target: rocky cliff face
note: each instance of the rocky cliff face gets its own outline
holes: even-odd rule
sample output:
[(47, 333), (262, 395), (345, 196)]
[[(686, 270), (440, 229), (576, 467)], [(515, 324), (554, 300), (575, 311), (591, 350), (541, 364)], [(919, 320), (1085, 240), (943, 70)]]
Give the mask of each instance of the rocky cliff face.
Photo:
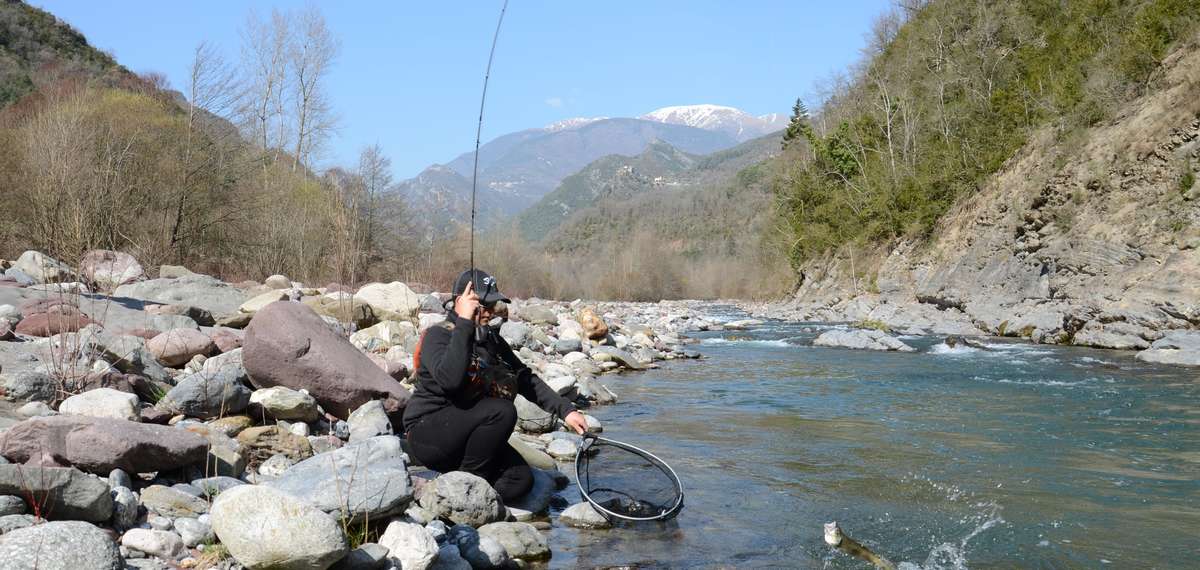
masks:
[(970, 332), (1027, 337), (1036, 342), (1067, 343), (1116, 348), (1144, 348), (1169, 330), (1200, 328), (1200, 185), (1195, 182), (1200, 163), (1200, 51), (1194, 42), (1171, 56), (1148, 94), (1126, 105), (1115, 119), (1069, 135), (1043, 132), (1016, 154), (980, 192), (961, 202), (945, 217), (929, 239), (900, 242), (868, 252), (839, 252), (802, 269), (802, 283), (787, 311), (793, 317), (832, 320), (879, 320), (894, 326), (917, 326), (943, 332)]

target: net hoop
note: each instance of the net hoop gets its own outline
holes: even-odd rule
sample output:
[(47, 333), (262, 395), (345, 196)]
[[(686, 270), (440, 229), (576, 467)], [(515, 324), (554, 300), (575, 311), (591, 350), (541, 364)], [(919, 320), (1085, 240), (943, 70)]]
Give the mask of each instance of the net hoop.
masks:
[[(668, 520), (676, 516), (682, 510), (684, 503), (684, 492), (681, 481), (671, 466), (657, 456), (650, 452), (633, 445), (602, 437), (590, 432), (583, 435), (583, 444), (575, 457), (576, 483), (584, 499), (605, 518), (615, 518), (631, 521), (659, 521)], [(633, 453), (653, 461), (656, 466), (661, 466), (674, 484), (677, 491), (677, 497), (673, 505), (669, 508), (656, 515), (648, 517), (635, 517), (614, 512), (604, 507), (592, 498), (584, 487), (581, 475), (581, 460), (585, 455), (588, 449), (596, 442), (601, 442)]]

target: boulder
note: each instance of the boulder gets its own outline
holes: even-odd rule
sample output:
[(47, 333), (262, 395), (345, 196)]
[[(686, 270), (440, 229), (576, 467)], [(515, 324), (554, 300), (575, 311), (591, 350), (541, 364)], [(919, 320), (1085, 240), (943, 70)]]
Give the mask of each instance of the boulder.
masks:
[(579, 340), (585, 337), (585, 333), (581, 324), (576, 320), (568, 318), (562, 318), (559, 322), (556, 328), (560, 340)]
[(6, 533), (21, 528), (26, 528), (45, 521), (29, 514), (22, 514), (20, 515), (12, 515), (0, 516), (0, 536)]
[(28, 370), (7, 374), (0, 374), (0, 389), (5, 400), (17, 402), (53, 402), (57, 397), (58, 384), (50, 375), (34, 370)]
[(1152, 343), (1149, 349), (1138, 352), (1135, 357), (1141, 361), (1155, 363), (1194, 366), (1200, 366), (1200, 331), (1171, 331), (1158, 340)]
[(204, 473), (234, 477), (241, 477), (247, 467), (247, 461), (243, 454), (242, 446), (236, 440), (232, 439), (220, 428), (194, 422), (182, 422), (178, 427), (184, 430), (200, 436), (207, 440), (208, 444), (207, 454), (204, 465)]
[(74, 279), (75, 273), (65, 264), (40, 252), (30, 250), (21, 254), (17, 260), (13, 262), (12, 268), (17, 270), (28, 276), (37, 283), (56, 283)]
[(117, 468), (132, 473), (154, 472), (179, 468), (203, 462), (209, 443), (201, 436), (171, 427), (132, 422), (118, 419), (63, 415), (31, 418), (16, 424), (0, 436), (0, 455), (17, 462), (26, 462), (33, 458), (41, 462), (51, 462), (61, 465), (70, 465), (91, 473), (106, 474)]
[(200, 489), (206, 496), (215, 496), (229, 489), (246, 484), (245, 482), (239, 479), (227, 476), (215, 476), (192, 480), (190, 484)]
[(355, 293), (354, 298), (359, 301), (370, 305), (381, 320), (409, 321), (416, 324), (417, 315), (421, 306), (421, 300), (419, 296), (403, 283), (397, 281), (389, 283), (373, 283), (363, 286)]
[(124, 570), (125, 566), (117, 544), (107, 532), (89, 523), (76, 521), (61, 521), (31, 526), (11, 531), (0, 537), (0, 566), (6, 569), (69, 570)]
[(444, 474), (425, 484), (417, 491), (416, 498), (420, 506), (438, 516), (459, 524), (465, 524), (475, 527), (506, 519), (506, 512), (501, 498), (486, 480), (466, 472), (457, 471)]
[(174, 520), (174, 527), (185, 546), (191, 548), (201, 543), (211, 542), (215, 537), (210, 524), (199, 519), (185, 517)]
[(424, 570), (430, 567), (438, 555), (439, 548), (437, 543), (426, 528), (417, 524), (399, 521), (394, 521), (389, 524), (379, 540), (379, 544), (387, 548), (389, 553), (388, 557), (393, 563), (403, 570)]
[(510, 557), (528, 562), (550, 559), (551, 553), (545, 538), (533, 525), (522, 522), (494, 522), (478, 528), (480, 537), (491, 538), (503, 546)]
[(102, 332), (93, 337), (93, 346), (98, 356), (112, 363), (114, 367), (122, 372), (143, 376), (152, 381), (159, 382), (165, 382), (171, 379), (170, 373), (165, 369), (154, 354), (146, 346), (148, 340), (138, 336)]
[(197, 274), (190, 274), (172, 278), (162, 278), (126, 284), (116, 288), (113, 296), (165, 304), (187, 304), (201, 308), (215, 315), (224, 315), (236, 312), (238, 308), (246, 299), (242, 291), (213, 277)]
[(597, 346), (591, 349), (591, 355), (592, 359), (598, 361), (609, 360), (627, 368), (637, 370), (645, 368), (644, 365), (627, 352), (611, 346)]
[(529, 326), (522, 323), (509, 321), (502, 324), (500, 328), (500, 336), (505, 339), (512, 348), (516, 350), (526, 345), (530, 332)]
[(358, 331), (367, 328), (377, 323), (379, 318), (371, 306), (362, 302), (355, 300), (351, 297), (343, 300), (322, 296), (316, 298), (304, 300), (303, 304), (311, 308), (318, 315), (335, 319), (338, 323), (352, 323)]
[(380, 436), (347, 445), (341, 448), (301, 461), (285, 471), (275, 480), (265, 484), (304, 499), (323, 511), (339, 517), (349, 516), (356, 519), (377, 520), (390, 515), (402, 513), (412, 498), (412, 488), (399, 438), (392, 436)]
[(556, 469), (557, 465), (556, 461), (542, 450), (522, 440), (520, 435), (513, 433), (508, 440), (509, 445), (521, 455), (523, 459), (533, 467), (541, 469)]
[(76, 332), (94, 323), (87, 315), (70, 305), (60, 304), (49, 308), (45, 311), (26, 315), (15, 327), (15, 332), (22, 335), (40, 337), (49, 337), (60, 334)]
[(582, 341), (578, 338), (564, 338), (554, 342), (552, 348), (556, 354), (565, 355), (572, 353), (576, 353), (582, 350)]
[(577, 444), (572, 441), (564, 439), (555, 439), (550, 442), (546, 449), (546, 453), (558, 460), (563, 461), (569, 461), (574, 460), (579, 448)]
[(559, 519), (564, 525), (576, 528), (592, 529), (607, 528), (612, 526), (611, 522), (606, 518), (589, 503), (585, 501), (571, 506), (566, 509), (560, 514)]
[(418, 331), (417, 326), (410, 322), (386, 320), (354, 333), (350, 338), (352, 344), (361, 349), (371, 352), (383, 352), (395, 346), (403, 347), (407, 351), (412, 351), (418, 339)]
[(517, 427), (523, 431), (531, 433), (543, 433), (555, 430), (558, 424), (558, 418), (553, 414), (544, 410), (520, 395), (516, 395), (514, 402), (518, 418)]
[(240, 380), (238, 370), (226, 369), (215, 373), (210, 373), (203, 371), (186, 376), (179, 380), (177, 385), (170, 389), (156, 405), (174, 413), (204, 419), (211, 419), (239, 413), (247, 407), (251, 398), (251, 391)]
[(70, 414), (104, 418), (113, 418), (134, 421), (138, 421), (140, 416), (138, 396), (132, 393), (117, 390), (110, 388), (99, 388), (68, 397), (59, 405), (59, 412), (63, 414)]
[(556, 490), (556, 484), (553, 477), (542, 469), (532, 469), (533, 484), (529, 492), (517, 499), (505, 504), (511, 510), (519, 510), (534, 515), (543, 514), (548, 510), (551, 498)]
[(259, 388), (278, 386), (307, 390), (325, 410), (340, 418), (347, 418), (353, 410), (370, 400), (382, 399), (390, 415), (398, 415), (409, 400), (409, 392), (384, 372), (359, 350), (328, 327), (320, 317), (305, 305), (294, 303), (277, 303), (269, 306), (256, 314), (247, 330), (243, 358), (252, 383)]
[(244, 334), (235, 329), (224, 327), (216, 327), (211, 331), (210, 336), (216, 345), (219, 353), (228, 353), (242, 347), (244, 342)]
[(356, 442), (383, 435), (393, 435), (393, 429), (382, 403), (376, 399), (364, 404), (351, 413), (347, 421), (350, 429), (350, 442)]
[(248, 300), (239, 307), (239, 311), (245, 313), (255, 313), (271, 303), (288, 300), (289, 296), (287, 290), (272, 290), (267, 292), (260, 294)]
[(1073, 345), (1124, 350), (1142, 350), (1150, 347), (1151, 343), (1145, 337), (1154, 334), (1149, 328), (1123, 322), (1104, 323), (1094, 320), (1085, 324), (1082, 329), (1076, 332), (1071, 341)]
[(26, 510), (25, 502), (19, 496), (11, 495), (0, 495), (0, 516), (5, 516), (17, 514), (25, 514)]
[[(147, 314), (154, 315), (161, 317), (178, 317), (191, 319), (195, 325), (204, 326), (211, 326), (215, 324), (215, 319), (211, 312), (202, 308), (184, 304), (147, 304), (144, 309)], [(166, 327), (169, 328), (193, 328), (189, 326), (184, 327)], [(158, 320), (166, 323), (169, 319), (158, 319)]]
[(289, 289), (292, 287), (292, 283), (290, 279), (283, 275), (275, 274), (266, 278), (263, 283), (267, 287), (274, 289)]
[(202, 275), (195, 273), (183, 266), (171, 265), (160, 265), (159, 272), (159, 278), (168, 279), (173, 279), (198, 276)]
[(305, 437), (297, 435), (276, 425), (247, 428), (237, 435), (237, 442), (243, 447), (242, 454), (252, 463), (257, 464), (277, 454), (282, 454), (297, 461), (313, 456), (311, 445)]
[(272, 417), (279, 420), (285, 420), (314, 421), (320, 417), (316, 400), (306, 393), (281, 386), (255, 390), (249, 397), (249, 402), (259, 406)]
[(167, 560), (177, 560), (184, 557), (189, 553), (182, 539), (178, 534), (168, 531), (135, 528), (126, 531), (121, 540), (121, 546)]
[(116, 529), (123, 530), (136, 527), (139, 516), (139, 500), (137, 496), (130, 488), (123, 486), (113, 486), (111, 492), (113, 503), (113, 511), (110, 522)]
[(176, 367), (185, 364), (197, 355), (209, 355), (216, 349), (216, 345), (209, 336), (197, 330), (182, 328), (177, 328), (162, 333), (147, 342), (145, 347), (161, 362), (167, 366)]
[(153, 485), (141, 490), (141, 501), (147, 510), (168, 518), (196, 517), (209, 511), (208, 503), (202, 499), (193, 495), (174, 488), (161, 485)]
[(113, 513), (113, 502), (108, 484), (103, 480), (91, 477), (76, 469), (68, 467), (42, 467), (23, 465), (0, 465), (0, 495), (13, 495), (31, 497), (39, 504), (30, 506), (32, 511), (49, 520), (80, 520), (100, 523), (108, 521)]
[(850, 330), (832, 329), (821, 334), (813, 342), (814, 346), (845, 348), (854, 349), (884, 351), (915, 352), (915, 349), (883, 331), (872, 329), (854, 329)]
[(588, 307), (581, 310), (578, 315), (578, 320), (583, 329), (584, 335), (591, 340), (597, 340), (604, 339), (609, 333), (609, 327), (601, 317), (592, 308)]
[(458, 547), (460, 555), (474, 568), (486, 569), (491, 568), (506, 568), (512, 566), (512, 561), (503, 545), (489, 537), (481, 537), (476, 529), (468, 525), (454, 525), (447, 534), (447, 542), (453, 544)]
[(246, 485), (233, 488), (219, 495), (212, 506), (211, 522), (214, 532), (236, 561), (250, 570), (325, 570), (346, 555), (349, 549), (346, 539), (337, 520), (300, 499), (279, 490), (259, 485)]
[(523, 321), (532, 324), (558, 325), (559, 321), (558, 316), (553, 309), (545, 305), (529, 304), (521, 304), (516, 312), (516, 316)]
[(93, 250), (84, 254), (81, 260), (80, 267), (82, 276), (90, 282), (99, 288), (110, 291), (121, 285), (139, 280), (145, 276), (144, 269), (133, 256), (125, 253), (107, 250)]

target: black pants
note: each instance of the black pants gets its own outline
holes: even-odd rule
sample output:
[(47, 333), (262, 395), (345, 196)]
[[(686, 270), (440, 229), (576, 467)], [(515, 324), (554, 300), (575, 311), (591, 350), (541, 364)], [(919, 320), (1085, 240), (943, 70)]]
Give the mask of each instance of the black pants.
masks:
[(492, 485), (506, 502), (521, 497), (531, 489), (533, 481), (531, 469), (522, 457), (507, 442), (517, 420), (515, 406), (511, 401), (497, 398), (483, 398), (467, 408), (449, 406), (422, 418), (409, 430), (408, 443), (414, 458), (425, 466), (440, 472), (465, 471), (484, 478)]

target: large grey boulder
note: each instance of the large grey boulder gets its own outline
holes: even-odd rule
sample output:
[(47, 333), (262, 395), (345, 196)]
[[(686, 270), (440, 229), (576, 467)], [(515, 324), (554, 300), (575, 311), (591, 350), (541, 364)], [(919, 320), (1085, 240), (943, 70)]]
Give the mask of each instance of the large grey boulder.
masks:
[(373, 283), (362, 286), (354, 295), (354, 299), (370, 305), (380, 320), (387, 320), (408, 321), (416, 324), (418, 314), (421, 304), (421, 298), (406, 285), (400, 282)]
[(380, 436), (347, 445), (341, 448), (309, 458), (294, 465), (266, 485), (302, 498), (319, 509), (340, 518), (347, 517), (378, 520), (389, 515), (402, 513), (412, 498), (412, 487), (399, 438), (392, 436)]
[(466, 472), (456, 471), (442, 475), (422, 486), (415, 496), (420, 506), (438, 516), (459, 524), (465, 524), (475, 527), (506, 519), (506, 512), (501, 498), (486, 480)]
[(223, 369), (215, 373), (202, 371), (182, 378), (176, 386), (172, 387), (157, 405), (174, 413), (204, 419), (209, 419), (236, 414), (246, 408), (250, 401), (251, 390), (242, 383), (239, 372), (234, 369)]
[(202, 462), (205, 457), (208, 444), (203, 437), (187, 431), (170, 427), (116, 419), (63, 415), (30, 418), (15, 425), (0, 436), (0, 455), (16, 462), (26, 462), (33, 458), (42, 463), (51, 462), (58, 465), (70, 465), (91, 473), (106, 474), (118, 468), (131, 473), (153, 472), (178, 468)]
[(494, 522), (483, 526), (478, 529), (480, 536), (490, 538), (496, 541), (504, 547), (510, 557), (530, 562), (544, 560), (550, 558), (551, 552), (544, 536), (532, 525), (522, 522)]
[(392, 435), (393, 429), (385, 410), (382, 402), (375, 399), (362, 405), (351, 414), (347, 421), (349, 425), (351, 442), (363, 441), (380, 435)]
[(45, 570), (123, 570), (125, 566), (118, 547), (114, 540), (103, 530), (86, 522), (72, 521), (61, 521), (31, 526), (11, 531), (0, 537), (0, 570), (26, 570), (30, 569)]
[(75, 274), (69, 266), (40, 252), (31, 250), (23, 252), (13, 264), (12, 268), (22, 272), (38, 283), (53, 283), (74, 280)]
[(93, 522), (107, 522), (113, 513), (113, 503), (108, 484), (103, 480), (90, 477), (77, 469), (66, 467), (42, 467), (18, 465), (0, 465), (0, 495), (32, 496), (38, 503), (33, 510), (48, 520), (81, 520)]
[(381, 399), (390, 415), (397, 416), (408, 402), (410, 393), (348, 341), (336, 333), (311, 309), (301, 303), (274, 303), (257, 312), (247, 329), (243, 352), (243, 359), (252, 383), (259, 388), (283, 386), (297, 390), (306, 389), (326, 411), (344, 420), (355, 409), (370, 400)]
[(211, 524), (216, 535), (238, 562), (250, 570), (326, 570), (350, 551), (338, 520), (298, 498), (276, 489), (259, 485), (244, 485), (228, 490), (217, 497), (211, 509)]
[(835, 329), (824, 332), (813, 341), (813, 346), (832, 347), (854, 349), (884, 351), (915, 352), (914, 348), (880, 330), (868, 329), (856, 329), (848, 330)]
[(528, 325), (516, 322), (509, 321), (502, 324), (500, 328), (500, 334), (514, 350), (519, 349), (525, 345), (530, 335), (530, 329)]
[(1200, 366), (1200, 331), (1173, 331), (1168, 333), (1160, 339), (1151, 344), (1150, 348), (1137, 353), (1136, 358), (1141, 361), (1166, 364), (1194, 366)]
[(117, 287), (113, 296), (165, 304), (185, 304), (199, 307), (215, 315), (222, 315), (236, 312), (238, 308), (246, 299), (246, 295), (243, 291), (210, 276), (195, 274), (190, 274), (176, 278), (156, 279), (127, 284)]
[(403, 570), (425, 570), (431, 566), (438, 555), (438, 544), (426, 528), (417, 524), (400, 521), (395, 521), (390, 523), (379, 540), (379, 544), (387, 548), (389, 552), (388, 557), (394, 564)]

